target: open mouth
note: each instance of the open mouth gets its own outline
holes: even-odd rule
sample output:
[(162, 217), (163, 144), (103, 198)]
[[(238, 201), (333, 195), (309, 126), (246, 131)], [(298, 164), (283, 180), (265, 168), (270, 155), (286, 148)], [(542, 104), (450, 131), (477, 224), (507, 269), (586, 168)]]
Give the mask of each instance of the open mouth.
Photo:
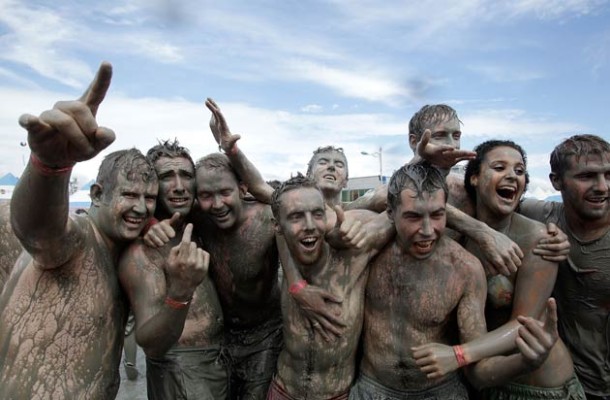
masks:
[(433, 240), (428, 240), (430, 241), (423, 241), (415, 242), (414, 244), (418, 251), (423, 252), (429, 252), (431, 249), (434, 242)]
[(221, 220), (225, 218), (229, 215), (230, 211), (231, 210), (227, 210), (220, 212), (216, 213), (212, 213), (213, 217), (217, 219)]
[(187, 204), (190, 200), (190, 198), (186, 197), (173, 197), (168, 199), (171, 204), (176, 205), (183, 205)]
[(325, 175), (324, 174), (323, 179), (334, 182), (336, 181), (336, 177), (333, 175), (327, 174), (329, 175)]
[(317, 241), (318, 243), (318, 238), (314, 237), (307, 237), (303, 239), (300, 242), (303, 247), (308, 250), (312, 250), (315, 248)]
[(496, 191), (498, 195), (502, 198), (507, 200), (512, 201), (516, 198), (517, 192), (516, 188), (512, 187), (501, 187), (496, 190)]
[(593, 196), (591, 197), (587, 197), (586, 200), (587, 202), (597, 204), (602, 204), (608, 201), (609, 197), (607, 196)]
[(141, 226), (139, 225), (143, 222), (144, 218), (138, 217), (136, 217), (124, 216), (123, 219), (127, 224), (137, 226)]

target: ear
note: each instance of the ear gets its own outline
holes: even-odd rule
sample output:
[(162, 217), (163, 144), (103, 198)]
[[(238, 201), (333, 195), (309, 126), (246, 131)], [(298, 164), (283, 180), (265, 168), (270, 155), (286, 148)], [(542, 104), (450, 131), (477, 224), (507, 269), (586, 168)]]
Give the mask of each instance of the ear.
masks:
[(386, 212), (391, 224), (394, 225), (393, 215), (393, 211), (388, 205), (386, 208)]
[(94, 183), (90, 188), (90, 197), (92, 202), (92, 206), (99, 207), (102, 201), (103, 191), (102, 185), (98, 183)]
[(415, 152), (417, 145), (418, 141), (415, 135), (416, 134), (409, 134), (409, 145), (413, 152)]
[(283, 235), (283, 233), (281, 229), (281, 227), (277, 220), (273, 217), (271, 219), (272, 221), (274, 230), (277, 235)]
[(246, 184), (242, 183), (244, 182), (239, 182), (238, 184), (238, 188), (240, 196), (240, 198), (244, 198), (245, 194), (246, 194), (248, 189)]
[(560, 191), (564, 188), (563, 187), (562, 181), (556, 173), (551, 172), (549, 175), (549, 178), (551, 182), (554, 189), (558, 191)]
[(477, 187), (478, 183), (478, 176), (476, 175), (472, 175), (469, 180), (472, 187)]

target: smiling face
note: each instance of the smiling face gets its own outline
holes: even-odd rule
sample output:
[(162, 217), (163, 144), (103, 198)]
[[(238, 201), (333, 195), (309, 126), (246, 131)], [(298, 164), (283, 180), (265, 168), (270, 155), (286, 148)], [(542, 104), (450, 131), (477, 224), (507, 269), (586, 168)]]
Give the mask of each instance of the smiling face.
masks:
[(348, 174), (346, 157), (342, 152), (331, 150), (315, 154), (310, 163), (310, 167), (307, 175), (315, 182), (317, 187), (321, 190), (339, 193), (347, 184), (347, 178)]
[[(100, 197), (93, 196), (92, 200), (98, 211), (96, 219), (101, 230), (108, 237), (115, 241), (122, 242), (134, 240), (138, 237), (146, 224), (154, 214), (158, 189), (157, 180), (127, 179), (124, 174), (119, 172), (117, 177), (116, 184), (112, 190), (101, 188)], [(92, 188), (94, 193), (96, 188)]]
[(208, 169), (203, 167), (199, 167), (196, 172), (197, 188), (197, 201), (202, 211), (209, 216), (212, 221), (221, 229), (232, 229), (241, 218), (243, 210), (242, 199), (245, 193), (245, 188), (239, 184), (234, 174), (223, 168)]
[(492, 215), (505, 216), (510, 214), (516, 209), (525, 190), (526, 184), (526, 170), (525, 163), (521, 154), (517, 149), (507, 146), (498, 146), (488, 151), (484, 156), (481, 163), (479, 173), (470, 177), (470, 184), (475, 188), (476, 196), (477, 210), (485, 210)]
[(601, 153), (582, 156), (572, 156), (568, 158), (568, 167), (559, 179), (555, 174), (551, 174), (551, 178), (554, 188), (561, 191), (565, 208), (585, 222), (607, 218), (610, 211), (610, 153)]
[(163, 214), (164, 219), (171, 217), (175, 212), (179, 212), (183, 218), (190, 212), (193, 204), (195, 193), (195, 172), (191, 161), (183, 157), (161, 157), (156, 160), (154, 164), (159, 182), (159, 190), (157, 214)]
[(397, 235), (397, 242), (402, 251), (417, 259), (426, 259), (432, 255), (438, 242), (441, 237), (446, 225), (446, 193), (441, 189), (430, 192), (426, 191), (419, 194), (413, 189), (407, 188), (400, 192), (400, 202), (394, 210), (388, 210), (395, 226)]
[(292, 257), (299, 263), (303, 265), (311, 265), (320, 259), (323, 253), (324, 238), (326, 231), (326, 217), (324, 200), (320, 191), (314, 188), (298, 188), (281, 193), (279, 211), (278, 232), (284, 236)]

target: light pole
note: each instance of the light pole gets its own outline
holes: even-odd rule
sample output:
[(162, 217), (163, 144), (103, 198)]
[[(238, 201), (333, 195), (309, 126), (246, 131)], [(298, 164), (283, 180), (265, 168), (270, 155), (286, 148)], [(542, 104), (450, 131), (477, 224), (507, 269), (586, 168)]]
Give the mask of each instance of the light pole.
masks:
[(382, 180), (383, 174), (382, 169), (383, 171), (382, 151), (383, 151), (381, 146), (380, 146), (378, 151), (376, 152), (370, 153), (365, 151), (361, 151), (362, 156), (363, 155), (368, 155), (379, 159), (379, 172), (380, 180)]

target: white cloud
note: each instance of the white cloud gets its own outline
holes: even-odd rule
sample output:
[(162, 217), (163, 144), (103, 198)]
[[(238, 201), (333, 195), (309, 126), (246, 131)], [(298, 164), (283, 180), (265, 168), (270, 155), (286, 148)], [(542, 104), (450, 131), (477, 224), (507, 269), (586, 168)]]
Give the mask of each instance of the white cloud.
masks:
[(306, 105), (301, 108), (301, 111), (308, 113), (314, 113), (321, 112), (323, 109), (323, 107), (319, 105), (315, 104), (308, 104), (310, 105)]
[(586, 130), (582, 125), (557, 119), (553, 120), (543, 117), (537, 117), (530, 115), (525, 110), (515, 109), (485, 109), (469, 112), (461, 113), (460, 118), (464, 124), (463, 130), (470, 136), (497, 138), (531, 137), (533, 136), (546, 137), (559, 135)]

